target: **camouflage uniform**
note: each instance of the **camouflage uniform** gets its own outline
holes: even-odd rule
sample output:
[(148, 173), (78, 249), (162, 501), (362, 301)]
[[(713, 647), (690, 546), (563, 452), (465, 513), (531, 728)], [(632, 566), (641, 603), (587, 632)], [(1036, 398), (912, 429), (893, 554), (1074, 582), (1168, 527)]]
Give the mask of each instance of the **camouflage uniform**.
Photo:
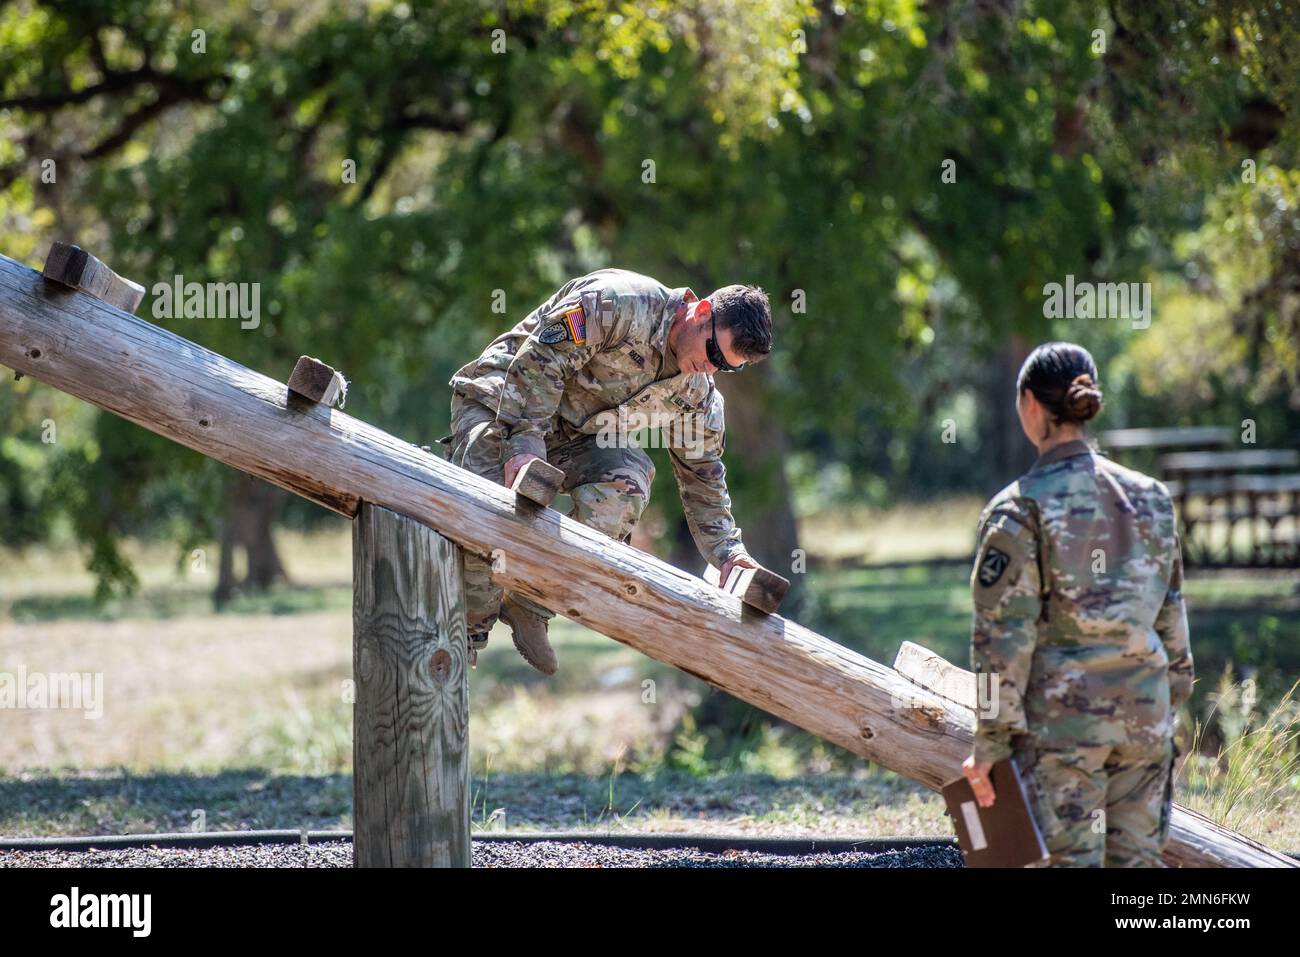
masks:
[(996, 713), (978, 718), (973, 755), (978, 762), (1015, 756), (1054, 866), (1161, 866), (1172, 801), (1173, 725), (1177, 707), (1190, 695), (1193, 671), (1186, 614), (1181, 592), (1182, 565), (1172, 502), (1164, 485), (1096, 454), (1081, 440), (1048, 449), (1027, 474), (994, 497), (981, 515), (977, 556), (971, 579), (974, 602), (972, 670), (996, 676)]
[[(606, 268), (569, 282), (453, 376), (451, 461), (479, 475), (500, 483), (505, 461), (523, 452), (538, 455), (565, 472), (564, 489), (574, 501), (570, 516), (618, 540), (627, 541), (649, 498), (655, 469), (648, 455), (625, 437), (646, 425), (662, 430), (690, 530), (702, 554), (715, 566), (746, 552), (732, 516), (722, 457), (724, 442), (724, 404), (709, 374), (681, 374), (667, 344), (668, 330), (697, 296), (689, 289), (669, 289), (653, 279), (624, 270)], [(467, 552), (465, 574), (470, 633), (487, 631), (497, 618), (502, 594), (490, 581), (490, 565)], [(552, 613), (518, 597), (520, 603), (549, 618)]]

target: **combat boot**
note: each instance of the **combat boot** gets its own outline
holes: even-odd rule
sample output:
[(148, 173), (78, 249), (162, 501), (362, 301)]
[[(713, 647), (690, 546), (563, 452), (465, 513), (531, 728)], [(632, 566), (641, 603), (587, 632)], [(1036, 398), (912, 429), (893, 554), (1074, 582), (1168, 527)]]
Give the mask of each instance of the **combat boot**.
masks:
[(501, 605), (500, 618), (511, 627), (515, 646), (525, 661), (544, 674), (552, 675), (557, 671), (558, 661), (547, 637), (548, 619), (519, 604), (513, 597), (507, 594)]

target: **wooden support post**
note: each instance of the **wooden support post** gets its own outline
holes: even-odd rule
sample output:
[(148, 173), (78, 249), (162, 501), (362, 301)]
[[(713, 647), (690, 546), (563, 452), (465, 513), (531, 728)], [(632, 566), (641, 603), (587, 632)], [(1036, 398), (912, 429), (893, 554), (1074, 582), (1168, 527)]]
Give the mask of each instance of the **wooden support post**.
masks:
[(467, 649), (462, 557), (458, 546), (422, 524), (387, 509), (363, 502), (353, 523), (353, 597), (355, 698), (354, 711), (354, 864), (358, 867), (470, 867), (470, 840)]

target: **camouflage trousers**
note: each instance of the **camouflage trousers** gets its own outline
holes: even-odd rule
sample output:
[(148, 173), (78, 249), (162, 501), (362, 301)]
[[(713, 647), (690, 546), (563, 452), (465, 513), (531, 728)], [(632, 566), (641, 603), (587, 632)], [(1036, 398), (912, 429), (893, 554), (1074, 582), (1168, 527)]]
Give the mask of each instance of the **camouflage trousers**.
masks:
[(1018, 748), (1013, 757), (1026, 785), (1030, 805), (1052, 858), (1038, 867), (1164, 867), (1161, 853), (1168, 836), (1172, 799), (1173, 742), (1168, 740), (1158, 743), (1138, 743), (1053, 749)]
[[(600, 448), (595, 436), (560, 429), (547, 436), (547, 461), (565, 472), (563, 491), (569, 494), (573, 503), (568, 515), (614, 539), (626, 542), (648, 503), (655, 467), (646, 453), (637, 447)], [(504, 427), (496, 421), (495, 412), (478, 402), (453, 392), (451, 411), (452, 436), (448, 456), (452, 463), (491, 481), (502, 483), (504, 471)], [(504, 591), (491, 580), (491, 563), (466, 551), (463, 559), (469, 634), (488, 632), (498, 617)], [(514, 600), (548, 619), (555, 613), (517, 595)]]

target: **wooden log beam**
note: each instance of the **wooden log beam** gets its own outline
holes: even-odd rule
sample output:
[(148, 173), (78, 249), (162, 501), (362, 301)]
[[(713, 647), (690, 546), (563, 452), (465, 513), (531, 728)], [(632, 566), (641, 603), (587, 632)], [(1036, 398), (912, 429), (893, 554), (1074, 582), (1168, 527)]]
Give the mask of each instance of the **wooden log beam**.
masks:
[(471, 866), (467, 655), (463, 565), (458, 547), (431, 529), (387, 509), (363, 503), (353, 524), (354, 710), (354, 867), (467, 867)]
[[(743, 615), (740, 601), (695, 577), (552, 511), (517, 502), (512, 491), (484, 480), (335, 409), (320, 405), (289, 408), (285, 385), (151, 324), (86, 297), (63, 293), (20, 264), (0, 255), (0, 362), (243, 471), (248, 472), (351, 517), (362, 499), (413, 518), (487, 560), (494, 549), (502, 553), (497, 580), (505, 587), (935, 790), (954, 777), (972, 745), (973, 713), (913, 684), (893, 670), (778, 616)], [(1207, 845), (1187, 842), (1186, 814), (1174, 816), (1172, 843), (1179, 861), (1210, 865), (1297, 866), (1294, 861), (1229, 832), (1211, 833)]]

